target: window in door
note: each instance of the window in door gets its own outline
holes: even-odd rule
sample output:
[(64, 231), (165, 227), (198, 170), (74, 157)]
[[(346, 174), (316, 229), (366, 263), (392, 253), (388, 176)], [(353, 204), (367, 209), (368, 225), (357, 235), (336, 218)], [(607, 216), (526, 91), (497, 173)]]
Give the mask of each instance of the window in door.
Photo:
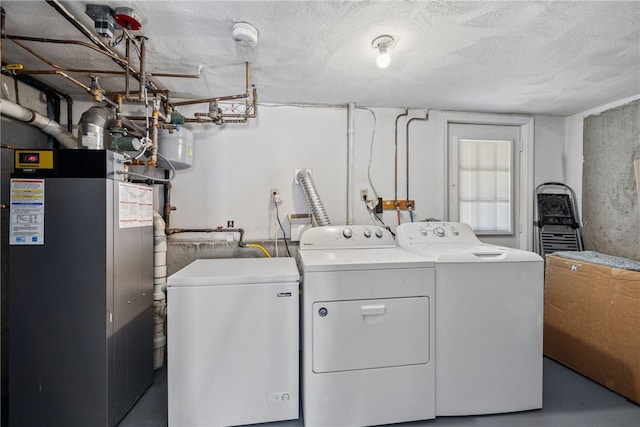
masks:
[(521, 124), (496, 124), (458, 123), (448, 122), (448, 220), (468, 223), (483, 242), (524, 249), (528, 247), (528, 233), (522, 225), (529, 222), (528, 214), (529, 210), (527, 188), (530, 183), (528, 162), (523, 162)]
[(513, 234), (513, 229), (513, 159), (512, 150), (513, 140), (459, 139), (458, 144), (458, 176), (459, 220), (469, 224), (477, 234)]

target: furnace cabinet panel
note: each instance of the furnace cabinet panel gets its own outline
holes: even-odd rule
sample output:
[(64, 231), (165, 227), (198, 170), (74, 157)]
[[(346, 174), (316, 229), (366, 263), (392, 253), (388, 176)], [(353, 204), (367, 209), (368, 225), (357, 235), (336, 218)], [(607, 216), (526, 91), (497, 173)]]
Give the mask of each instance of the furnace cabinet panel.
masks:
[(153, 381), (153, 307), (153, 226), (119, 228), (119, 182), (105, 178), (57, 178), (45, 178), (44, 219), (45, 245), (10, 246), (9, 305), (9, 426), (14, 427), (44, 426), (113, 426), (119, 422)]

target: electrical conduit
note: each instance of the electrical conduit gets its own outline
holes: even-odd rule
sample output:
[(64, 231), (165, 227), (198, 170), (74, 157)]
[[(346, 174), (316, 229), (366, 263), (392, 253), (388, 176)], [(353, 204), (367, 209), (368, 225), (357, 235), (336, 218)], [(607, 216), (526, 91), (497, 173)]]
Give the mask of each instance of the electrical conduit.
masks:
[(299, 182), (317, 225), (320, 226), (331, 225), (331, 222), (322, 203), (312, 178), (310, 170), (306, 169), (302, 169), (297, 172), (296, 177)]
[(347, 113), (348, 128), (347, 129), (347, 143), (348, 147), (347, 154), (348, 167), (347, 184), (347, 225), (354, 225), (354, 146), (355, 124), (355, 119), (354, 115), (355, 103), (349, 103)]

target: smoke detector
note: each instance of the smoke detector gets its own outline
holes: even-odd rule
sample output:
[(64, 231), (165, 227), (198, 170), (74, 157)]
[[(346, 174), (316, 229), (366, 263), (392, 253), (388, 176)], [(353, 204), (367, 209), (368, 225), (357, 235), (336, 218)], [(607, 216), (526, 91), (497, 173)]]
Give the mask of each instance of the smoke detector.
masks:
[(135, 10), (131, 8), (127, 7), (119, 7), (115, 9), (115, 21), (122, 27), (126, 29), (136, 31), (140, 29), (142, 25), (141, 20)]
[(234, 40), (238, 45), (243, 46), (254, 48), (257, 44), (258, 40), (258, 33), (257, 29), (250, 24), (245, 22), (238, 22), (233, 25), (232, 33)]

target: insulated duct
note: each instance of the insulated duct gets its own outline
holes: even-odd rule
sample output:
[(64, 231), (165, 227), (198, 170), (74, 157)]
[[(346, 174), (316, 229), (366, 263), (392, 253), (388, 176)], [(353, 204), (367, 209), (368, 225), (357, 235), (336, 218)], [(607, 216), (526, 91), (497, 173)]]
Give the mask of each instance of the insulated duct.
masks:
[(316, 223), (319, 226), (331, 225), (329, 218), (323, 205), (313, 181), (310, 170), (306, 169), (301, 169), (295, 174), (300, 184)]
[(122, 118), (122, 122), (123, 128), (116, 128), (116, 113), (113, 108), (109, 107), (93, 106), (84, 112), (79, 120), (78, 129), (78, 148), (96, 149), (109, 149), (125, 151), (138, 151), (140, 148), (140, 142), (137, 137), (144, 137), (144, 130), (126, 118)]
[(109, 131), (115, 124), (115, 113), (113, 109), (105, 107), (94, 106), (90, 108), (82, 114), (78, 126), (78, 148), (101, 149), (111, 149), (111, 136)]
[(45, 133), (54, 137), (64, 147), (73, 149), (78, 148), (78, 142), (75, 137), (57, 122), (39, 113), (4, 99), (0, 99), (0, 114), (4, 116), (18, 120), (27, 123), (40, 129)]

